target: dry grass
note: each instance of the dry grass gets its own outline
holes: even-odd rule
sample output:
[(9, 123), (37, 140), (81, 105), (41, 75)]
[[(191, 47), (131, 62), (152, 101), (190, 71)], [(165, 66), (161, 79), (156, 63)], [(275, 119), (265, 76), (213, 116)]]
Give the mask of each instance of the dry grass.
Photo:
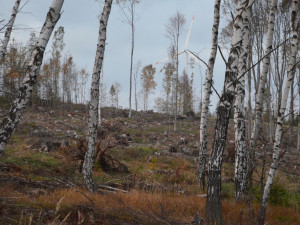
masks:
[[(198, 211), (203, 218), (205, 214), (205, 199), (198, 196), (193, 196), (179, 195), (171, 193), (149, 193), (138, 191), (131, 191), (125, 194), (119, 193), (94, 194), (88, 193), (83, 190), (75, 189), (67, 189), (57, 190), (48, 194), (33, 198), (13, 191), (9, 192), (7, 188), (1, 188), (1, 196), (13, 196), (18, 204), (25, 204), (35, 209), (48, 208), (56, 209), (58, 201), (60, 206), (66, 215), (74, 208), (84, 205), (93, 208), (95, 215), (108, 215), (112, 217), (129, 221), (136, 218), (144, 218), (144, 224), (153, 224), (153, 220), (159, 224), (163, 221), (178, 224), (189, 224)], [(250, 217), (250, 210), (246, 204), (238, 204), (233, 201), (225, 200), (223, 203), (223, 216), (224, 224), (252, 224)], [(300, 224), (300, 215), (294, 210), (290, 208), (276, 207), (268, 207), (266, 224), (281, 225)], [(255, 205), (256, 211), (258, 206)]]
[(182, 223), (189, 223), (199, 210), (202, 216), (204, 211), (205, 200), (199, 197), (191, 196), (177, 195), (169, 193), (149, 193), (137, 191), (132, 191), (125, 194), (120, 193), (96, 194), (85, 193), (83, 190), (70, 189), (68, 190), (59, 190), (47, 195), (41, 196), (36, 199), (31, 201), (31, 204), (36, 205), (44, 205), (48, 207), (50, 206), (54, 207), (59, 200), (64, 197), (62, 204), (63, 207), (70, 208), (81, 205), (88, 205), (108, 214), (113, 214), (118, 217), (117, 212), (119, 212), (119, 217), (126, 212), (130, 214), (144, 215), (153, 218), (160, 218), (169, 221), (176, 221)]

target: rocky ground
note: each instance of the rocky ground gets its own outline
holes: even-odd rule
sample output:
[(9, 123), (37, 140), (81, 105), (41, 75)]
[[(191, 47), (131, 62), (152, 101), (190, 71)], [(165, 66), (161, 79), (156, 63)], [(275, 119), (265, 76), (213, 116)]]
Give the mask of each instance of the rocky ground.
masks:
[[(51, 110), (41, 107), (31, 107), (27, 109), (16, 131), (8, 144), (5, 156), (0, 159), (0, 224), (186, 224), (190, 224), (198, 212), (202, 217), (205, 213), (205, 194), (198, 187), (196, 176), (196, 162), (199, 146), (199, 118), (195, 116), (179, 118), (178, 131), (174, 133), (172, 119), (168, 116), (150, 111), (134, 113), (132, 118), (128, 118), (128, 111), (106, 108), (102, 111), (104, 118), (101, 131), (99, 130), (97, 150), (93, 172), (93, 177), (98, 186), (99, 193), (93, 194), (87, 193), (82, 186), (81, 165), (86, 150), (87, 122), (88, 115), (84, 107), (74, 106), (71, 110)], [(300, 220), (299, 210), (300, 202), (300, 168), (299, 154), (293, 145), (288, 145), (285, 139), (281, 163), (271, 197), (267, 221), (271, 224), (299, 224)], [(225, 224), (251, 224), (248, 206), (234, 203), (233, 179), (234, 171), (234, 138), (232, 122), (229, 128), (229, 135), (225, 153), (222, 173), (223, 185), (222, 190)], [(258, 148), (254, 184), (255, 209), (259, 200), (261, 170), (264, 153)], [(211, 147), (215, 122), (215, 118), (210, 118), (208, 126), (209, 148)], [(271, 159), (271, 145), (267, 149), (267, 166)], [(5, 115), (7, 109), (2, 107), (1, 117)]]

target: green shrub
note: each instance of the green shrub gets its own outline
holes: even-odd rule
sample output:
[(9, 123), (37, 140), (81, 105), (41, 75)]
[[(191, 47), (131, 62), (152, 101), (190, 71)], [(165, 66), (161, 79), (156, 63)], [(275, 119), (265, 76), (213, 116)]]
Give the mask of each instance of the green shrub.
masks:
[[(291, 194), (287, 191), (283, 185), (276, 183), (274, 183), (271, 189), (270, 194), (269, 200), (269, 204), (274, 205), (286, 206), (290, 206), (291, 198), (292, 198)], [(255, 186), (254, 185), (253, 190), (255, 201), (259, 203), (260, 201), (260, 188), (259, 186)]]
[(289, 205), (289, 201), (290, 197), (287, 191), (282, 185), (276, 183), (274, 183), (271, 189), (270, 196), (269, 200), (270, 204), (274, 205), (287, 206)]

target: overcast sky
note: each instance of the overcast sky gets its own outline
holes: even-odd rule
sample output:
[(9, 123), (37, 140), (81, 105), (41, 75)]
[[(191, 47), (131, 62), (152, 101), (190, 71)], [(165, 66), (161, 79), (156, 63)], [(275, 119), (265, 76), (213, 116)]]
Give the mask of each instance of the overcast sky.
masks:
[[(211, 31), (213, 19), (213, 7), (214, 1), (208, 0), (142, 0), (136, 10), (139, 19), (136, 24), (136, 40), (134, 56), (134, 62), (141, 60), (143, 66), (150, 64), (154, 64), (167, 56), (167, 50), (170, 43), (165, 34), (165, 27), (170, 17), (174, 15), (177, 11), (181, 12), (186, 18), (186, 25), (180, 43), (180, 49), (184, 48), (185, 41), (189, 26), (194, 15), (195, 17), (188, 49), (199, 54), (207, 62), (209, 57), (211, 44)], [(93, 66), (98, 36), (99, 21), (98, 17), (102, 10), (99, 3), (92, 0), (65, 0), (63, 8), (63, 13), (56, 27), (61, 26), (65, 27), (65, 51), (72, 54), (77, 65), (87, 69), (91, 74)], [(128, 106), (130, 55), (131, 39), (129, 26), (121, 21), (121, 16), (119, 7), (114, 3), (108, 24), (108, 32), (104, 66), (104, 82), (108, 88), (116, 81), (120, 83), (122, 87), (120, 103), (124, 108)], [(38, 34), (43, 23), (52, 0), (30, 0), (17, 17), (15, 24), (15, 28), (33, 28)], [(223, 60), (217, 57), (214, 76), (215, 86), (220, 93), (223, 86), (225, 66)], [(1, 4), (0, 17), (0, 21), (4, 19), (8, 21), (15, 0), (0, 0)], [(158, 84), (157, 89), (151, 99), (150, 106), (153, 106), (153, 99), (161, 94), (161, 83), (163, 75), (159, 72), (163, 65), (157, 65), (156, 70), (155, 79)], [(194, 87), (196, 88), (195, 96), (199, 97), (201, 82), (200, 76), (202, 74), (204, 82), (205, 70), (197, 68), (194, 69), (195, 77)], [(12, 37), (20, 41), (26, 42), (29, 38), (30, 30), (17, 29), (13, 31)], [(180, 67), (181, 72), (185, 63), (185, 56), (180, 56)], [(214, 93), (212, 100), (213, 111), (218, 100)], [(22, 0), (21, 4), (26, 2), (26, 0)], [(0, 38), (4, 37), (2, 32)]]

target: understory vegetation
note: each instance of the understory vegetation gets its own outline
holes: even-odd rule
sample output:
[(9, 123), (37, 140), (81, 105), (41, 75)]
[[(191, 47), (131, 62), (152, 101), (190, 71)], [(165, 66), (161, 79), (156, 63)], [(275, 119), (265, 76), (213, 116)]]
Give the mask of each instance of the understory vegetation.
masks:
[[(41, 107), (30, 108), (24, 113), (24, 118), (8, 144), (5, 156), (0, 159), (0, 224), (118, 224), (190, 224), (198, 212), (200, 216), (205, 215), (205, 207), (206, 197), (205, 192), (201, 191), (196, 176), (196, 160), (199, 136), (198, 132), (199, 120), (196, 116), (192, 118), (185, 117), (178, 121), (178, 132), (171, 131), (168, 116), (150, 111), (146, 112), (133, 113), (132, 119), (127, 117), (127, 111), (108, 108), (103, 108), (103, 128), (107, 133), (104, 140), (100, 135), (99, 140), (110, 142), (114, 146), (106, 151), (106, 155), (113, 159), (115, 164), (106, 163), (104, 168), (101, 160), (95, 162), (93, 170), (93, 178), (98, 187), (98, 191), (94, 194), (87, 192), (82, 184), (81, 167), (81, 159), (78, 150), (78, 140), (86, 135), (87, 129), (80, 129), (85, 127), (86, 112), (84, 107), (74, 105), (75, 111), (49, 111)], [(298, 165), (295, 159), (299, 154), (292, 151), (287, 151), (272, 189), (266, 220), (268, 224), (300, 224), (300, 190)], [(250, 224), (251, 211), (248, 204), (234, 202), (234, 161), (230, 153), (233, 146), (231, 142), (233, 136), (230, 131), (222, 173), (222, 190), (223, 218), (224, 224)], [(262, 160), (258, 156), (257, 164), (254, 175), (254, 207), (257, 212), (261, 193), (260, 179), (262, 166)], [(213, 130), (214, 118), (209, 118), (208, 136), (210, 146)], [(119, 170), (118, 164), (124, 165), (128, 168)], [(267, 155), (267, 166), (271, 160), (270, 154)], [(74, 131), (80, 138), (73, 138)], [(234, 129), (231, 123), (229, 129)]]

